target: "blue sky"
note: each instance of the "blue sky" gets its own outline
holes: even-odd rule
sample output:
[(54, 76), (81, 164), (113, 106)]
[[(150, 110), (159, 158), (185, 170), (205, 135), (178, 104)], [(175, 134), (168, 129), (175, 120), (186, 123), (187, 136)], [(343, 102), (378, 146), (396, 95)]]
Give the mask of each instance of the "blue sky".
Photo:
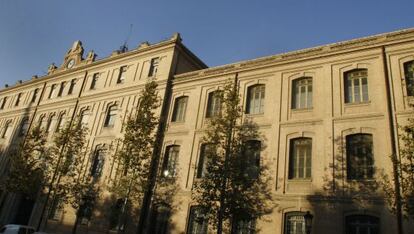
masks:
[(350, 0), (240, 0), (236, 1), (224, 0), (153, 0), (149, 1), (133, 0), (73, 0), (69, 1), (49, 0), (0, 0), (0, 88), (4, 87), (4, 83), (15, 84), (17, 80), (28, 80), (33, 75), (44, 75), (50, 63), (61, 64), (65, 53), (75, 40), (81, 40), (86, 50), (94, 50), (101, 59), (120, 47), (128, 34), (130, 24), (134, 25), (129, 41), (129, 48), (134, 48), (142, 41), (156, 42), (168, 38), (175, 32), (180, 32), (185, 45), (210, 66), (214, 66), (340, 41), (407, 28), (414, 27), (414, 1)]

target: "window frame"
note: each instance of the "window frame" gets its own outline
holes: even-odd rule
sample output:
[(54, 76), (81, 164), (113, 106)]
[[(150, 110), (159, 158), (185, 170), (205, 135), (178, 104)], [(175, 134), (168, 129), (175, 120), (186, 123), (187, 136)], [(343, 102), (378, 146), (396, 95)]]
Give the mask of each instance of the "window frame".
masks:
[(70, 83), (70, 85), (68, 91), (68, 95), (69, 95), (73, 94), (74, 88), (76, 84), (77, 79), (76, 81), (76, 79), (72, 79)]
[(105, 117), (104, 127), (107, 128), (113, 128), (115, 125), (116, 118), (118, 113), (118, 110), (116, 105), (112, 105), (108, 107)]
[(56, 89), (56, 84), (52, 84), (50, 87), (50, 91), (48, 97), (48, 99), (52, 99)]
[(119, 69), (119, 73), (118, 75), (117, 82), (115, 83), (119, 84), (123, 84), (124, 83), (126, 79), (125, 74), (126, 76), (127, 67), (125, 64), (123, 67), (122, 65)]
[(96, 147), (95, 151), (93, 154), (90, 170), (90, 174), (93, 178), (97, 179), (101, 177), (102, 175), (105, 162), (105, 154), (104, 149), (100, 148), (101, 147)]
[[(380, 234), (381, 232), (381, 221), (380, 217), (368, 214), (353, 214), (345, 216), (344, 224), (345, 226), (345, 233), (351, 233), (351, 223), (350, 225), (351, 219), (352, 219), (362, 218), (363, 221), (361, 223), (361, 219), (359, 221), (358, 219), (359, 222), (355, 224), (357, 227), (361, 227), (361, 226), (370, 228), (370, 233), (375, 234)], [(378, 232), (373, 232), (372, 228), (376, 228)], [(356, 229), (356, 234), (358, 234), (358, 232)], [(369, 223), (369, 222), (373, 222), (374, 223)]]
[[(297, 78), (293, 80), (292, 81), (292, 90), (291, 105), (291, 109), (296, 110), (301, 110), (312, 109), (313, 107), (313, 77), (309, 76), (302, 76), (304, 77)], [(303, 87), (305, 92), (301, 92)], [(304, 94), (304, 99), (302, 99), (302, 98)]]
[[(404, 74), (404, 78), (406, 95), (409, 97), (414, 97), (414, 60), (411, 60), (404, 63), (403, 64)], [(411, 66), (412, 71), (411, 72), (409, 75), (410, 71), (408, 71), (409, 68), (407, 67)], [(411, 75), (411, 77), (408, 76)]]
[(27, 134), (28, 131), (30, 126), (29, 119), (30, 118), (25, 118), (23, 119), (22, 120), (20, 126), (19, 132), (19, 136), (23, 136)]
[(8, 136), (8, 132), (10, 128), (11, 122), (12, 121), (7, 121), (4, 126), (3, 129), (1, 136), (2, 139), (6, 139)]
[(21, 99), (22, 93), (21, 92), (17, 94), (16, 102), (15, 103), (15, 107), (19, 106)]
[(245, 112), (246, 114), (255, 115), (259, 115), (264, 114), (265, 94), (266, 87), (265, 84), (254, 84), (256, 85), (252, 85), (247, 88), (246, 107)]
[(171, 122), (185, 122), (186, 112), (187, 107), (189, 98), (188, 96), (182, 96), (175, 98), (174, 103), (174, 105), (172, 115)]
[(90, 87), (89, 89), (91, 90), (95, 90), (96, 89), (96, 85), (100, 75), (99, 73), (94, 73), (92, 76)]
[[(192, 234), (194, 230), (196, 234), (207, 234), (208, 232), (208, 218), (205, 213), (200, 206), (194, 205), (190, 207), (188, 215), (187, 224), (187, 228), (186, 233), (188, 234)], [(197, 229), (194, 229), (195, 223), (198, 224), (196, 228)], [(201, 226), (201, 230), (199, 229)], [(201, 222), (197, 221), (200, 220)]]
[(242, 172), (244, 177), (254, 180), (258, 178), (260, 174), (261, 158), (262, 143), (260, 140), (252, 139), (244, 142), (243, 147), (241, 165), (242, 166), (241, 171)]
[[(243, 214), (233, 217), (232, 216), (231, 225), (231, 233), (234, 234), (253, 234), (257, 232), (257, 219), (248, 214)], [(240, 227), (239, 222), (245, 222), (248, 224), (243, 224), (242, 230), (239, 230)], [(247, 230), (243, 228), (246, 228), (251, 229), (246, 231)]]
[(5, 96), (2, 98), (2, 102), (0, 106), (0, 110), (3, 110), (6, 104), (8, 98), (9, 97)]
[(152, 77), (156, 76), (158, 72), (160, 59), (159, 57), (154, 57), (156, 58), (152, 58), (150, 64), (149, 72), (148, 73), (148, 77)]
[[(370, 102), (369, 93), (369, 86), (368, 79), (369, 75), (368, 73), (368, 69), (364, 68), (356, 68), (358, 69), (353, 69), (349, 71), (344, 72), (344, 96), (345, 104), (357, 104), (368, 103)], [(364, 73), (366, 74), (353, 75), (356, 77), (350, 77), (354, 74), (358, 74), (359, 73)], [(358, 99), (360, 100), (356, 100), (356, 97), (360, 98)], [(365, 82), (365, 89), (364, 86), (364, 80)], [(356, 82), (354, 81), (358, 81), (356, 85)]]
[(222, 101), (220, 95), (221, 90), (217, 90), (208, 93), (206, 113), (205, 117), (207, 118), (211, 118), (215, 117), (219, 115), (221, 111)]
[(37, 89), (34, 89), (33, 94), (31, 101), (31, 103), (35, 103), (37, 98), (37, 93), (38, 95), (39, 88), (35, 88)]
[[(290, 218), (293, 217), (301, 217), (303, 220), (304, 221), (300, 220), (297, 221), (298, 223), (300, 221), (302, 224), (302, 231), (300, 231), (304, 234), (306, 234), (306, 227), (305, 218), (304, 218), (306, 214), (305, 212), (297, 211), (292, 211), (284, 214), (284, 234), (289, 234), (290, 229), (291, 227), (290, 222)], [(295, 224), (295, 228), (296, 230), (296, 225)], [(294, 232), (297, 233), (296, 231)]]
[(161, 177), (166, 178), (173, 178), (177, 176), (178, 168), (178, 163), (180, 151), (180, 145), (170, 145), (166, 147), (163, 160), (162, 163)]
[(64, 89), (66, 85), (66, 81), (62, 81), (60, 84), (60, 87), (58, 92), (57, 97), (62, 97)]
[[(288, 180), (312, 180), (312, 173), (313, 139), (310, 137), (297, 137), (289, 140), (289, 149), (288, 172)], [(303, 154), (303, 166), (300, 166), (301, 162), (301, 151)], [(304, 145), (298, 145), (302, 143)]]
[[(346, 168), (347, 180), (362, 181), (370, 180), (374, 179), (375, 169), (375, 162), (373, 149), (374, 145), (373, 140), (373, 135), (369, 133), (358, 133), (354, 134), (350, 134), (345, 137), (346, 161)], [(366, 151), (366, 147), (369, 147), (370, 152), (366, 152), (369, 154), (367, 155), (351, 155), (351, 148), (356, 146), (359, 148), (353, 150), (353, 154), (356, 151)], [(356, 157), (359, 159), (354, 161), (352, 157)], [(362, 159), (362, 163), (357, 161)], [(364, 142), (365, 140), (369, 140), (369, 142)], [(355, 137), (357, 139), (351, 139)], [(355, 145), (359, 143), (361, 145)], [(371, 158), (366, 158), (368, 156)], [(357, 167), (355, 168), (355, 164)]]
[(200, 153), (196, 174), (196, 178), (199, 179), (204, 178), (208, 173), (207, 169), (208, 165), (210, 159), (208, 158), (209, 156), (208, 150), (209, 151), (210, 149), (212, 152), (215, 147), (214, 144), (210, 143), (203, 143), (200, 148)]

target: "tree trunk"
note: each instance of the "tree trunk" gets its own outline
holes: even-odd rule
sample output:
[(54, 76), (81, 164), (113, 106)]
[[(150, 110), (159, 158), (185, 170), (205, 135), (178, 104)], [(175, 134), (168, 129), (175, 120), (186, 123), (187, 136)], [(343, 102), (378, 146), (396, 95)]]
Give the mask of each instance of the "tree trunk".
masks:
[(72, 234), (76, 234), (77, 231), (77, 227), (79, 222), (79, 216), (77, 213), (74, 225), (72, 229)]

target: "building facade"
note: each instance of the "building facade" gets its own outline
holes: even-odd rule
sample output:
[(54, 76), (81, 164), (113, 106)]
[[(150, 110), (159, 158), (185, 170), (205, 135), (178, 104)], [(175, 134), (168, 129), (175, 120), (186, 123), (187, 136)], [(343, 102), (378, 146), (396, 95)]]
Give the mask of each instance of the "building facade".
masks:
[[(47, 76), (34, 78), (0, 90), (0, 142), (2, 153), (0, 160), (0, 173), (7, 173), (8, 151), (21, 141), (26, 131), (36, 123), (41, 122), (51, 138), (61, 123), (80, 115), (89, 128), (86, 161), (93, 161), (103, 148), (117, 149), (116, 140), (122, 137), (122, 126), (126, 118), (137, 106), (139, 94), (148, 80), (156, 80), (163, 105), (157, 110), (165, 126), (160, 157), (160, 163), (167, 157), (174, 157), (178, 190), (174, 196), (174, 208), (152, 232), (183, 233), (210, 233), (207, 222), (199, 222), (196, 204), (191, 199), (191, 188), (199, 173), (203, 138), (209, 117), (214, 114), (217, 104), (211, 94), (224, 85), (227, 80), (236, 78), (245, 118), (256, 122), (263, 137), (262, 144), (267, 146), (260, 152), (260, 164), (268, 166), (271, 176), (272, 196), (277, 205), (271, 214), (261, 219), (246, 223), (238, 233), (254, 233), (247, 230), (252, 229), (259, 233), (304, 233), (306, 211), (314, 215), (311, 233), (396, 233), (396, 219), (388, 210), (380, 189), (376, 189), (380, 173), (392, 174), (391, 154), (399, 152), (398, 127), (414, 115), (414, 29), (399, 31), (225, 65), (209, 68), (184, 46), (178, 33), (168, 40), (153, 44), (143, 43), (133, 50), (126, 52), (115, 52), (109, 57), (97, 61), (92, 51), (84, 58), (81, 42), (76, 42), (67, 53), (61, 66), (50, 65)], [(36, 226), (42, 202), (31, 203), (32, 210), (18, 208), (28, 206), (19, 196), (2, 190), (0, 204), (0, 224), (22, 221)], [(79, 233), (105, 233), (110, 229), (104, 210), (109, 206), (103, 198), (92, 212), (91, 217), (80, 225)], [(48, 215), (46, 230), (55, 233), (69, 233), (74, 221), (74, 211), (66, 207), (62, 210)], [(99, 181), (106, 197), (111, 196), (107, 189), (115, 173), (113, 158), (102, 152), (102, 175)], [(414, 233), (414, 223), (405, 220), (404, 225), (406, 233)], [(126, 233), (133, 233), (135, 228), (132, 223)]]

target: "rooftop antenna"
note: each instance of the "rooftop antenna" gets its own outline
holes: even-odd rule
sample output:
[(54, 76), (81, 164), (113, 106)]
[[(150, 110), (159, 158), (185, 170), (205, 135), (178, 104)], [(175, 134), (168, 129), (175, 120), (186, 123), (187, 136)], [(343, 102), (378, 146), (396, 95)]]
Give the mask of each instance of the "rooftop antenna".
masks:
[(133, 24), (130, 24), (130, 26), (129, 33), (128, 33), (126, 38), (123, 44), (120, 48), (120, 52), (123, 53), (127, 51), (128, 51), (128, 47), (127, 44), (132, 32)]

